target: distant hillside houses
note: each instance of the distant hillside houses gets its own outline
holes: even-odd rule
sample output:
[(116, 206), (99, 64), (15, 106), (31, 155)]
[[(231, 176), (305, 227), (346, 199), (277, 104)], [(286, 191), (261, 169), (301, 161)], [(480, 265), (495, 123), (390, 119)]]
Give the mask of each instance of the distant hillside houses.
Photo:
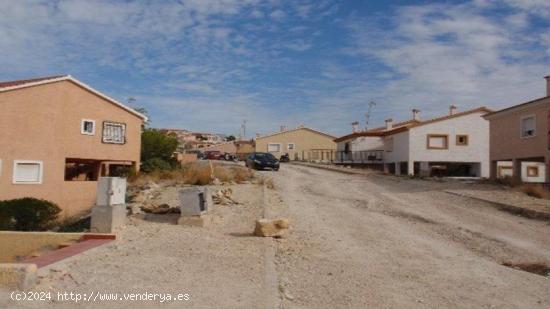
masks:
[(205, 148), (222, 143), (226, 141), (227, 135), (223, 134), (211, 133), (199, 132), (195, 132), (183, 129), (161, 129), (161, 131), (167, 134), (175, 134), (178, 140), (179, 144), (179, 150), (183, 151), (186, 150), (193, 150)]

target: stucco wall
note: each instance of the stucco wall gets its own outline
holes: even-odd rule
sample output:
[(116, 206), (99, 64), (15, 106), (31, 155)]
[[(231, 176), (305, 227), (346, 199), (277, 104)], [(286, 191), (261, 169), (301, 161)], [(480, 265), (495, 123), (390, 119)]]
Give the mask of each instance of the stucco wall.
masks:
[[(412, 161), (435, 162), (481, 162), (481, 177), (489, 177), (489, 122), (481, 117), (484, 113), (474, 113), (463, 116), (416, 127), (410, 129), (410, 144), (409, 155)], [(427, 149), (427, 134), (444, 134), (448, 135), (448, 149)], [(456, 145), (456, 135), (468, 135), (468, 145), (464, 146)]]
[[(64, 211), (63, 216), (72, 216), (92, 206), (95, 199), (95, 190), (96, 182), (76, 182), (68, 184), (64, 181), (65, 158), (73, 158), (134, 161), (139, 166), (142, 120), (136, 116), (91, 93), (69, 81), (48, 84), (0, 93), (0, 158), (2, 162), (0, 174), (0, 199), (8, 199), (31, 196), (50, 200), (58, 204)], [(12, 184), (13, 166), (14, 160), (35, 160), (43, 162), (43, 184)], [(102, 121), (122, 122), (126, 124), (126, 144), (122, 145), (102, 143)], [(91, 136), (81, 134), (81, 119), (91, 119), (96, 121), (95, 135)]]
[[(405, 162), (409, 159), (409, 132), (405, 131), (405, 132), (398, 133), (391, 136), (385, 137), (384, 142), (384, 147), (385, 151), (384, 156), (384, 160), (386, 163)], [(393, 144), (393, 146), (389, 144)]]
[(362, 136), (364, 137), (358, 137), (351, 140), (344, 141), (337, 143), (337, 151), (345, 151), (345, 144), (349, 142), (350, 146), (350, 151), (357, 151), (380, 150), (384, 150), (384, 145), (382, 137)]
[[(550, 109), (550, 98), (543, 101), (539, 104), (530, 105), (523, 108), (495, 115), (490, 118), (490, 156), (491, 160), (508, 160), (516, 158), (524, 158), (549, 157), (550, 153), (548, 150), (548, 135), (549, 129), (548, 124), (548, 120)], [(536, 136), (528, 138), (521, 138), (521, 118), (530, 115), (536, 115)]]
[[(314, 132), (305, 128), (289, 131), (265, 137), (261, 137), (256, 140), (256, 152), (267, 152), (269, 143), (277, 143), (281, 144), (281, 151), (279, 152), (273, 153), (275, 157), (279, 158), (283, 153), (288, 153), (292, 161), (293, 159), (302, 159), (302, 154), (314, 149), (325, 149), (336, 150), (336, 143), (333, 141), (334, 137), (332, 137)], [(295, 143), (295, 150), (289, 150), (288, 146), (289, 143)]]

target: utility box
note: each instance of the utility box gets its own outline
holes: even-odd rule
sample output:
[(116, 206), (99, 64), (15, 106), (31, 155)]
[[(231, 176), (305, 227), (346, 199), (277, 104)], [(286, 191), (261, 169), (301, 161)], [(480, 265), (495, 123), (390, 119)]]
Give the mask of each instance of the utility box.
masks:
[(190, 187), (183, 189), (179, 192), (180, 202), (180, 209), (181, 215), (178, 220), (178, 224), (183, 225), (205, 227), (210, 220), (204, 213), (212, 209), (213, 205), (212, 196), (210, 190), (206, 187)]
[(126, 192), (126, 179), (117, 177), (100, 177), (98, 182), (96, 204), (92, 209), (91, 224), (91, 231), (101, 233), (112, 233), (117, 228), (125, 224), (127, 211), (125, 202)]
[(100, 177), (98, 181), (96, 205), (101, 206), (107, 206), (125, 204), (126, 188), (126, 179), (118, 177)]

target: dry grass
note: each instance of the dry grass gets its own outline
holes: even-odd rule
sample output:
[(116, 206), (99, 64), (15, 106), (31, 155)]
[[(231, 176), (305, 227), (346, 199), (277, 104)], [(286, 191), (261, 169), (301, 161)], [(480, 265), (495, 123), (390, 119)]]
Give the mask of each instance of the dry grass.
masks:
[(523, 185), (518, 189), (522, 192), (532, 197), (546, 199), (550, 199), (550, 192), (539, 185)]
[(169, 171), (157, 171), (145, 174), (141, 174), (137, 177), (128, 178), (129, 183), (134, 186), (144, 185), (150, 182), (166, 182), (176, 184), (207, 185), (212, 183), (216, 177), (220, 182), (229, 182), (233, 181), (239, 183), (252, 180), (255, 176), (253, 172), (247, 168), (240, 166), (233, 166), (216, 163), (212, 163), (212, 168), (208, 162), (193, 162), (184, 164), (180, 169)]

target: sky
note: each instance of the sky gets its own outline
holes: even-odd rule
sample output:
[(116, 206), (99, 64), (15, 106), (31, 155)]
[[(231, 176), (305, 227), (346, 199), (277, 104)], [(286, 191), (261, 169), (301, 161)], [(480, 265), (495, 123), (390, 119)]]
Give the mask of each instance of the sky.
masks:
[(63, 74), (68, 74), (123, 103), (131, 97), (136, 99), (129, 105), (146, 108), (150, 117), (152, 127), (185, 129), (237, 135), (242, 121), (247, 119), (247, 137), (277, 131), (281, 125), (292, 128), (302, 124), (338, 136), (349, 133), (354, 120), (364, 126), (369, 101), (377, 103), (371, 110), (369, 127), (381, 125), (387, 117), (397, 121), (410, 119), (413, 107), (421, 110), (421, 120), (445, 114), (452, 103), (462, 110), (484, 106), (497, 109), (545, 96), (545, 83), (543, 77), (550, 74), (550, 0), (408, 1), (260, 0), (98, 1), (94, 0), (40, 1), (22, 1), (0, 0), (0, 81)]

